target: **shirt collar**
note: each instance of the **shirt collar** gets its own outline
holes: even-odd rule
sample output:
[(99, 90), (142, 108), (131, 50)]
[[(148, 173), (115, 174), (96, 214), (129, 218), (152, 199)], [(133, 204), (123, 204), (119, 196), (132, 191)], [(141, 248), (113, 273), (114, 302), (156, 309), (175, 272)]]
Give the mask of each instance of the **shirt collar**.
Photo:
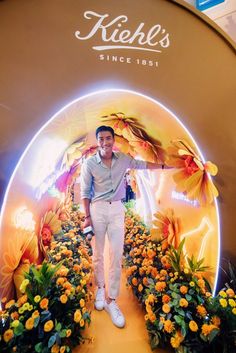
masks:
[[(100, 151), (97, 151), (96, 156), (96, 160), (98, 164), (102, 162), (99, 152)], [(113, 158), (114, 156), (117, 160), (118, 158), (118, 153), (114, 151), (113, 152)]]

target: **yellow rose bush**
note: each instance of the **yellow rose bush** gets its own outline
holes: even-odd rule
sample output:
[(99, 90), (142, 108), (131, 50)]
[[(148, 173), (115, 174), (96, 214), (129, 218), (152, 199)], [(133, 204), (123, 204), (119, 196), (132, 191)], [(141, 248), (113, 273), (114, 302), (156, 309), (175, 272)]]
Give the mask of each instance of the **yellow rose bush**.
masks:
[(82, 214), (74, 209), (69, 214), (70, 217), (65, 219), (61, 223), (60, 231), (54, 235), (48, 245), (46, 256), (46, 260), (40, 265), (31, 265), (29, 273), (25, 274), (25, 278), (20, 287), (22, 295), (17, 301), (11, 300), (7, 302), (3, 299), (4, 310), (0, 311), (0, 352), (10, 352), (33, 353), (40, 352), (44, 353), (59, 352), (72, 352), (72, 348), (84, 341), (83, 332), (90, 322), (90, 301), (92, 294), (90, 291), (90, 280), (92, 269), (90, 254), (91, 252), (91, 245), (84, 239), (80, 226), (83, 218)]
[[(213, 297), (208, 282), (204, 277), (207, 267), (203, 266), (203, 260), (197, 261), (193, 256), (186, 259), (183, 253), (184, 239), (180, 242), (167, 241), (169, 235), (168, 230), (174, 228), (177, 235), (179, 227), (171, 228), (169, 224), (176, 224), (176, 219), (172, 211), (167, 211), (168, 220), (163, 212), (155, 216), (159, 222), (157, 231), (153, 234), (136, 214), (129, 208), (126, 214), (125, 257), (126, 272), (128, 285), (133, 291), (138, 300), (142, 303), (145, 311), (144, 317), (149, 335), (152, 349), (159, 347), (171, 349), (179, 353), (220, 353), (225, 352), (230, 353), (235, 351), (236, 313), (236, 297), (233, 289), (229, 287), (219, 292), (217, 296)], [(166, 218), (168, 222), (168, 228), (164, 226)]]

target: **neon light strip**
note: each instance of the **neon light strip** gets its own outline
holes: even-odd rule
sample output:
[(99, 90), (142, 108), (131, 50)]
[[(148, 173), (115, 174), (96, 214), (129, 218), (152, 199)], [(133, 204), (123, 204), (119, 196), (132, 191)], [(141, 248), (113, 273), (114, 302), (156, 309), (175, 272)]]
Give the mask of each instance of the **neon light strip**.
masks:
[[(184, 130), (190, 137), (194, 143), (197, 148), (199, 155), (205, 163), (205, 159), (198, 145), (190, 132), (174, 113), (163, 105), (163, 104), (153, 98), (150, 97), (132, 90), (122, 89), (116, 88), (112, 89), (106, 89), (90, 93), (80, 97), (74, 100), (66, 105), (51, 117), (39, 130), (34, 136), (30, 142), (21, 156), (13, 172), (8, 184), (4, 197), (0, 215), (0, 230), (1, 232), (2, 221), (8, 195), (10, 188), (16, 173), (20, 164), (33, 143), (41, 132), (62, 112), (69, 107), (78, 102), (86, 98), (105, 93), (116, 93), (114, 92), (130, 93), (139, 96), (148, 100), (160, 106), (172, 116), (181, 126)], [(219, 269), (221, 242), (221, 229), (219, 213), (218, 203), (215, 197), (214, 202), (217, 212), (217, 219), (219, 232), (218, 247), (217, 266), (216, 271), (215, 282), (213, 290), (213, 295), (215, 295), (215, 292), (219, 274)], [(209, 175), (210, 181), (212, 176)]]

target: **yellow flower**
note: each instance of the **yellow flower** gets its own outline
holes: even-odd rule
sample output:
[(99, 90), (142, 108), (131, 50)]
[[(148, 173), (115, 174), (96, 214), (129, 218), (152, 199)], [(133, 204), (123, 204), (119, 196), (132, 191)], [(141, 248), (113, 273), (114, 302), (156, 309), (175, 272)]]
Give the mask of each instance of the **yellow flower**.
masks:
[(236, 308), (233, 308), (232, 311), (233, 314), (236, 315)]
[(79, 323), (80, 323), (80, 327), (83, 327), (85, 323), (84, 324), (84, 319), (81, 319)]
[(60, 349), (60, 353), (64, 353), (66, 349), (66, 346), (62, 346)]
[(55, 344), (54, 344), (51, 349), (51, 353), (59, 353), (60, 349), (59, 345)]
[(13, 338), (14, 334), (12, 329), (9, 329), (5, 331), (3, 337), (4, 341), (7, 343)]
[(198, 326), (196, 322), (192, 320), (189, 322), (189, 327), (191, 331), (196, 332), (198, 331)]
[(20, 313), (18, 314), (23, 314), (24, 312), (24, 311), (23, 307), (20, 307), (18, 311)]
[(164, 304), (162, 307), (163, 312), (165, 313), (169, 313), (171, 309), (169, 305), (168, 304)]
[(179, 301), (179, 305), (182, 307), (188, 307), (188, 302), (185, 298), (181, 298)]
[(196, 286), (194, 285), (196, 284), (192, 281), (188, 284), (192, 287)]
[(46, 310), (48, 309), (48, 304), (49, 302), (47, 298), (43, 298), (40, 302), (40, 308)]
[(221, 305), (223, 308), (227, 307), (228, 304), (226, 299), (221, 298), (219, 301)]
[(189, 269), (188, 268), (184, 268), (184, 272), (185, 274), (189, 274)]
[(67, 338), (70, 337), (72, 332), (71, 329), (67, 329), (66, 332), (66, 336)]
[(172, 321), (170, 320), (166, 320), (164, 323), (164, 330), (169, 333), (171, 333), (173, 331), (174, 327), (174, 325)]
[(34, 302), (37, 303), (41, 300), (41, 296), (40, 295), (36, 295), (34, 298)]
[(85, 303), (84, 299), (80, 299), (80, 306), (82, 309), (85, 305)]
[(47, 321), (44, 325), (44, 330), (45, 332), (49, 332), (53, 329), (54, 325), (53, 321), (51, 320)]
[(226, 292), (222, 290), (219, 292), (219, 295), (224, 298), (228, 297), (227, 296)]
[(20, 291), (23, 293), (25, 293), (27, 287), (29, 283), (29, 280), (28, 279), (24, 279), (21, 284), (20, 287)]
[(68, 300), (68, 299), (67, 295), (64, 295), (64, 294), (60, 296), (60, 300), (62, 304), (65, 304)]
[(79, 323), (81, 319), (82, 315), (81, 316), (81, 311), (77, 309), (74, 314), (74, 321), (77, 323)]
[(27, 330), (32, 330), (34, 326), (34, 319), (35, 318), (31, 317), (26, 321), (25, 326)]
[(233, 307), (235, 307), (236, 305), (236, 304), (235, 300), (230, 298), (228, 301), (230, 306)]
[(14, 328), (18, 326), (20, 322), (18, 321), (20, 320), (14, 320), (11, 324), (12, 327)]
[(25, 305), (24, 303), (22, 307), (24, 311), (29, 310), (29, 306), (30, 306), (29, 302), (26, 302)]

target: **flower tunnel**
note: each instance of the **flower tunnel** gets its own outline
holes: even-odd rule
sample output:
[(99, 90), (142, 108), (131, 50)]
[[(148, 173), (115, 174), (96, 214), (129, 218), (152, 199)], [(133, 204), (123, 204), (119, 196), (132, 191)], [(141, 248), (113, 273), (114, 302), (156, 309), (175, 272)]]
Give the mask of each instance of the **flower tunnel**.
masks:
[(73, 193), (73, 203), (80, 205), (80, 166), (84, 159), (96, 152), (95, 129), (100, 125), (108, 125), (113, 127), (116, 137), (115, 148), (136, 158), (154, 162), (166, 163), (174, 168), (166, 170), (138, 171), (134, 173), (133, 183), (136, 194), (135, 210), (150, 228), (152, 236), (158, 238), (161, 229), (167, 241), (174, 246), (185, 238), (184, 251), (188, 256), (194, 255), (198, 260), (205, 257), (205, 264), (209, 267), (207, 278), (214, 291), (217, 280), (220, 242), (219, 214), (215, 197), (217, 193), (210, 175), (216, 175), (217, 169), (213, 163), (205, 161), (199, 148), (191, 134), (176, 116), (160, 103), (151, 98), (133, 91), (113, 89), (113, 90), (98, 91), (79, 98), (62, 109), (49, 120), (34, 137), (22, 156), (9, 182), (1, 213), (0, 255), (0, 296), (12, 297), (14, 289), (14, 277), (25, 269), (25, 259), (30, 263), (40, 263), (44, 256), (44, 250), (53, 235), (57, 233), (63, 220), (67, 217), (66, 205)]

